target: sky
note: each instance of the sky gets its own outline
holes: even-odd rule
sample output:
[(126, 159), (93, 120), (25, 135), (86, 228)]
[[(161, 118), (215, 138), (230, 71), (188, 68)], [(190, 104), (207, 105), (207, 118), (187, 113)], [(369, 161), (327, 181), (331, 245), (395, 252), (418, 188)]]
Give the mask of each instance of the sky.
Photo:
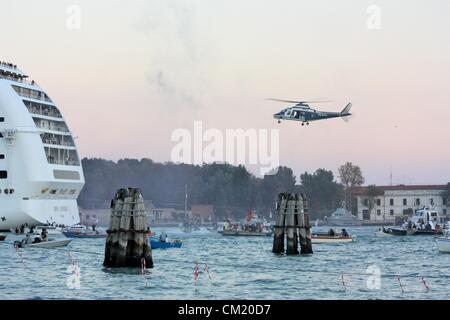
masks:
[[(346, 0), (340, 1), (194, 0), (190, 1), (172, 0), (39, 0), (0, 0), (3, 13), (0, 23), (2, 38), (0, 59), (14, 62), (42, 86), (57, 104), (75, 136), (81, 157), (100, 157), (115, 160), (122, 158), (148, 158), (162, 162), (171, 160), (172, 134), (178, 128), (193, 130), (194, 121), (202, 121), (204, 129), (279, 129), (279, 163), (293, 168), (295, 175), (325, 167), (337, 174), (337, 168), (348, 160), (360, 166), (368, 184), (390, 184), (390, 172), (394, 184), (437, 184), (450, 182), (450, 0), (383, 1)], [(352, 102), (354, 114), (348, 123), (338, 119), (315, 122), (304, 128), (297, 122), (278, 123), (271, 116), (288, 105), (267, 101), (269, 97), (294, 100), (327, 99), (334, 102), (311, 106), (321, 110), (340, 111), (348, 102)], [(79, 27), (73, 27), (74, 5), (79, 9)]]

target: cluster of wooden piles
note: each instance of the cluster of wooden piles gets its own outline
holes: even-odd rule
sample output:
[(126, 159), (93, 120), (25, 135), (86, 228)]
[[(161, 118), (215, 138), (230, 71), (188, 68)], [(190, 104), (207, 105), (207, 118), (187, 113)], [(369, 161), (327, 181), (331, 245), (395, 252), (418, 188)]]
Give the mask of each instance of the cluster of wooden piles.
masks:
[(147, 218), (145, 214), (145, 207), (140, 188), (128, 188), (126, 189), (119, 189), (111, 203), (111, 217), (109, 230), (107, 230), (108, 235), (105, 247), (105, 257), (103, 265), (107, 267), (140, 267), (144, 266), (147, 268), (153, 267), (152, 252), (148, 237), (149, 230), (147, 226)]
[(304, 194), (300, 194), (280, 193), (278, 197), (277, 208), (277, 221), (275, 227), (273, 247), (273, 253), (284, 253), (285, 243), (285, 235), (286, 237), (286, 254), (290, 255), (299, 254), (298, 248), (298, 244), (300, 241), (301, 254), (309, 254), (313, 253), (311, 239), (311, 226), (310, 224), (306, 198)]

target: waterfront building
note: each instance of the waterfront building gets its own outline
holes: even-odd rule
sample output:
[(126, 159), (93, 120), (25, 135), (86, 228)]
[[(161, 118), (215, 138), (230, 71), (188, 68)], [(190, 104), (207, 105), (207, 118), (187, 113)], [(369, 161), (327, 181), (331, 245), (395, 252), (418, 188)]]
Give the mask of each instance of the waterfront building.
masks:
[(376, 186), (376, 195), (368, 195), (368, 187), (355, 187), (352, 193), (353, 197), (353, 208), (356, 212), (357, 217), (365, 222), (369, 221), (374, 222), (383, 222), (392, 223), (404, 220), (411, 216), (415, 211), (424, 207), (431, 207), (444, 217), (450, 216), (450, 201), (444, 197), (443, 193), (446, 189), (446, 185), (399, 185), (395, 186)]

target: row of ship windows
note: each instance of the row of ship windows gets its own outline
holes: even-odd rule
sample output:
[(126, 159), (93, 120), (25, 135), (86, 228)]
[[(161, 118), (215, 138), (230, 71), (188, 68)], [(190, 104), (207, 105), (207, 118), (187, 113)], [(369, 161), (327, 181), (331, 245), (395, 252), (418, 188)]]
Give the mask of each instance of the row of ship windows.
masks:
[[(52, 164), (69, 165), (78, 166), (79, 164), (78, 156), (75, 150), (57, 149), (44, 147), (48, 162)], [(0, 171), (0, 179), (7, 179), (7, 171)], [(0, 153), (0, 160), (5, 159), (5, 155)]]
[(12, 86), (16, 93), (23, 97), (50, 102), (52, 102), (52, 101), (47, 95), (47, 94), (41, 91), (31, 89), (17, 86), (14, 85)]
[(71, 146), (71, 147), (75, 146), (73, 139), (71, 136), (60, 135), (47, 133), (42, 133), (41, 136), (42, 142), (45, 144), (51, 144), (63, 146)]
[[(58, 165), (75, 166), (79, 166), (80, 164), (78, 157), (75, 150), (58, 149), (50, 148), (45, 147), (45, 150), (48, 163)], [(7, 179), (7, 171), (0, 171), (0, 179)], [(0, 155), (0, 160), (5, 158), (4, 154)], [(49, 149), (57, 151), (50, 153)]]
[(53, 106), (46, 104), (33, 102), (31, 101), (23, 100), (24, 103), (30, 113), (45, 116), (53, 117), (58, 118), (62, 118), (61, 114), (55, 106)]
[(62, 149), (56, 148), (44, 147), (48, 162), (52, 164), (65, 165), (75, 166), (79, 166), (79, 161), (78, 156), (76, 150), (72, 150)]
[[(72, 136), (65, 136), (46, 133), (41, 134), (42, 142), (46, 144), (52, 144), (66, 146), (75, 146)], [(45, 120), (36, 118), (33, 119), (37, 127), (44, 129), (52, 130), (54, 131), (69, 132), (68, 128), (64, 122), (58, 122), (49, 120)], [(0, 116), (0, 122), (4, 122), (5, 118)], [(53, 114), (47, 113), (43, 115), (55, 116)], [(4, 137), (0, 132), (0, 138)]]
[(57, 131), (69, 133), (68, 127), (66, 126), (65, 122), (49, 120), (32, 117), (35, 123), (35, 125), (39, 128), (53, 131)]

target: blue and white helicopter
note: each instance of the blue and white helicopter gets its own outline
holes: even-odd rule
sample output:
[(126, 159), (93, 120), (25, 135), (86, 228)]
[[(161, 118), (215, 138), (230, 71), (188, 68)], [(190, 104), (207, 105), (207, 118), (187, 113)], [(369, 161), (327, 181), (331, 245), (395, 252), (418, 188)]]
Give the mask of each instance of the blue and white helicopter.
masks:
[(278, 120), (280, 124), (282, 120), (286, 120), (301, 121), (302, 126), (305, 125), (309, 125), (309, 122), (333, 118), (341, 118), (345, 121), (348, 121), (348, 117), (351, 115), (350, 110), (353, 104), (348, 103), (346, 107), (340, 112), (336, 112), (320, 111), (310, 108), (309, 103), (331, 102), (322, 100), (316, 101), (297, 101), (289, 100), (273, 99), (271, 98), (267, 100), (289, 103), (295, 103), (295, 105), (291, 107), (286, 108), (279, 112), (274, 114), (273, 117)]

